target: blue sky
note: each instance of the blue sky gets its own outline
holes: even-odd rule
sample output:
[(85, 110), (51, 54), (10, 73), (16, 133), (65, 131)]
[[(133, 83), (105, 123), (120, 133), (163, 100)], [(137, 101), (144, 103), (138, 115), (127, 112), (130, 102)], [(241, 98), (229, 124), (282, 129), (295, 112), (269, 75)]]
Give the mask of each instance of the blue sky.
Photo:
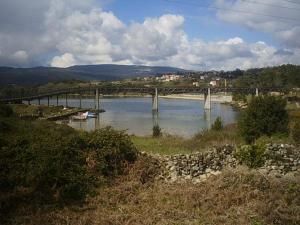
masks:
[[(72, 65), (95, 64), (115, 64), (161, 66), (171, 66), (199, 70), (208, 70), (213, 69), (222, 70), (243, 69), (279, 65), (288, 63), (300, 64), (300, 5), (282, 0), (153, 0), (149, 1), (133, 0), (27, 0), (25, 4), (20, 4), (20, 0), (0, 0), (0, 66), (26, 67), (41, 66), (67, 67)], [(294, 21), (283, 21), (282, 18), (289, 18)], [(256, 14), (270, 15), (269, 17)]]
[(222, 21), (217, 18), (215, 9), (205, 8), (198, 6), (192, 4), (196, 3), (203, 6), (210, 5), (212, 1), (204, 0), (197, 1), (197, 0), (192, 1), (186, 0), (187, 4), (183, 4), (182, 1), (176, 2), (161, 0), (142, 1), (136, 0), (115, 0), (105, 4), (104, 5), (104, 9), (111, 11), (126, 24), (129, 24), (133, 21), (138, 22), (143, 22), (148, 17), (158, 17), (164, 14), (170, 13), (173, 14), (178, 14), (184, 16), (185, 20), (184, 30), (188, 33), (190, 38), (200, 38), (207, 41), (215, 41), (232, 38), (234, 36), (238, 36), (249, 42), (262, 41), (275, 45), (279, 44), (270, 35), (263, 32), (247, 28), (243, 26)]

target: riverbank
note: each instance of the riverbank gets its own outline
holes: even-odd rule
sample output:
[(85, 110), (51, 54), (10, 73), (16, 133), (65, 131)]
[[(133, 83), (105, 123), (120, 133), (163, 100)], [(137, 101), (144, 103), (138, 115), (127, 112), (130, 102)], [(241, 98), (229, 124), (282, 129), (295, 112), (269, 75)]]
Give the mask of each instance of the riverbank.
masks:
[(37, 105), (33, 104), (29, 105), (23, 104), (12, 104), (11, 106), (13, 111), (15, 115), (22, 119), (36, 119), (49, 120), (54, 121), (62, 119), (67, 118), (80, 112), (93, 111), (91, 112), (100, 113), (105, 112), (105, 110), (101, 109), (100, 110), (90, 109), (84, 109), (80, 108), (72, 107), (65, 108), (64, 106), (53, 106)]
[[(175, 94), (171, 95), (159, 96), (160, 98), (171, 99), (177, 99), (194, 100), (200, 100), (204, 101), (204, 95), (200, 95), (184, 94)], [(211, 96), (211, 100), (212, 102), (227, 103), (231, 103), (232, 101), (232, 96), (230, 95), (216, 95), (212, 94)]]

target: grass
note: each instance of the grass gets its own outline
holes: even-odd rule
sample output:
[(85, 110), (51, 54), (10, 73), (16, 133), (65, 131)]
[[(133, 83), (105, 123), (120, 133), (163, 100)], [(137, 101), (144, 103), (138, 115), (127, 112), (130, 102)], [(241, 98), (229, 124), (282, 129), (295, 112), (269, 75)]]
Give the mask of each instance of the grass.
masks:
[(152, 175), (144, 171), (150, 171), (151, 164), (147, 163), (149, 159), (141, 158), (128, 170), (128, 175), (120, 177), (112, 183), (99, 189), (99, 193), (96, 197), (87, 199), (86, 204), (79, 206), (52, 208), (46, 206), (35, 208), (29, 205), (19, 205), (16, 209), (12, 222), (7, 224), (20, 224), (33, 225), (46, 224), (99, 225), (143, 225), (156, 224), (160, 225), (171, 224), (182, 224), (197, 225), (201, 224), (228, 225), (234, 224), (247, 225), (265, 225), (286, 224), (293, 225), (300, 224), (300, 174), (290, 178), (276, 178), (266, 177), (259, 173), (242, 168), (224, 172), (216, 177), (210, 177), (205, 183), (197, 184), (186, 183), (180, 184), (169, 184), (147, 179), (141, 179), (147, 174)]
[(197, 134), (193, 137), (189, 139), (185, 139), (181, 137), (170, 135), (163, 135), (162, 137), (154, 138), (149, 136), (145, 137), (132, 136), (131, 138), (138, 150), (147, 152), (152, 153), (157, 153), (165, 155), (179, 154), (183, 154), (198, 151), (204, 151), (211, 147), (216, 146), (222, 146), (226, 144), (235, 145), (233, 146), (243, 143), (242, 139), (239, 135), (235, 124), (231, 124), (224, 127), (224, 129), (220, 131), (208, 130), (203, 131)]
[(147, 137), (131, 136), (131, 139), (134, 144), (137, 148), (138, 150), (147, 152), (152, 153), (157, 153), (167, 155), (191, 152), (191, 148), (190, 150), (186, 145), (186, 140), (181, 137), (168, 135), (163, 135), (165, 136), (155, 138), (151, 137)]
[(43, 105), (35, 105), (17, 104), (13, 104), (9, 106), (11, 106), (13, 110), (16, 115), (37, 115), (39, 110), (42, 111), (45, 116), (56, 114), (62, 112), (63, 107), (59, 106), (48, 106), (50, 107)]
[(43, 105), (35, 105), (17, 104), (13, 104), (9, 106), (13, 107), (12, 108), (14, 113), (19, 116), (35, 116), (39, 117), (39, 111), (42, 112), (42, 117), (49, 117), (57, 115), (61, 115), (67, 113), (67, 112), (71, 112), (78, 109), (71, 109), (63, 110), (63, 106), (48, 106), (50, 107)]

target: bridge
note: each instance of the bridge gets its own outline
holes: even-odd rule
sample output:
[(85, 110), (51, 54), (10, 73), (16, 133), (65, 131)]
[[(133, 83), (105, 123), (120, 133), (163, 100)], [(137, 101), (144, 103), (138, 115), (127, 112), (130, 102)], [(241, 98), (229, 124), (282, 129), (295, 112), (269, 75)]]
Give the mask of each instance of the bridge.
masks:
[(201, 87), (139, 87), (141, 88), (133, 87), (109, 87), (91, 86), (86, 87), (82, 87), (65, 89), (53, 90), (41, 93), (37, 93), (21, 96), (17, 96), (5, 98), (0, 99), (0, 102), (5, 103), (21, 103), (27, 100), (29, 105), (32, 100), (38, 100), (39, 105), (41, 99), (47, 98), (48, 107), (50, 104), (50, 98), (56, 97), (56, 105), (58, 105), (59, 96), (65, 96), (65, 104), (68, 108), (68, 95), (73, 94), (79, 94), (79, 108), (81, 108), (82, 96), (87, 93), (91, 94), (92, 93), (95, 97), (95, 109), (99, 109), (100, 105), (100, 94), (104, 95), (113, 94), (123, 93), (125, 95), (128, 93), (135, 93), (152, 95), (152, 111), (158, 111), (158, 94), (162, 95), (179, 94), (188, 93), (203, 94), (205, 103), (204, 106), (205, 109), (211, 109), (211, 94), (223, 92), (224, 93), (240, 93), (247, 94), (258, 95), (259, 93), (264, 94), (272, 92), (287, 92), (286, 89), (276, 87), (254, 88), (249, 87), (249, 88), (221, 87), (209, 87), (205, 88)]

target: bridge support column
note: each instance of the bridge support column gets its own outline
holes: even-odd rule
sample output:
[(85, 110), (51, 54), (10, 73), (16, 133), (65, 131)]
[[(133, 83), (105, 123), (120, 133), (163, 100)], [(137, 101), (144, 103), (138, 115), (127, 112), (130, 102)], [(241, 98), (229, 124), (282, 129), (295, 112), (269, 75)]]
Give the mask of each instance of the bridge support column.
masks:
[(65, 99), (66, 102), (65, 103), (66, 107), (65, 105), (66, 109), (68, 106), (68, 94), (66, 92)]
[(59, 96), (57, 94), (56, 99), (56, 106), (60, 105), (59, 104)]
[(258, 96), (259, 94), (258, 88), (256, 88), (256, 94), (254, 95)]
[(48, 95), (47, 100), (47, 105), (49, 108), (50, 102), (49, 96)]
[(155, 93), (156, 94), (152, 95), (152, 111), (158, 111), (158, 90), (159, 89), (155, 88)]
[(95, 100), (95, 109), (98, 110), (99, 110), (100, 105), (99, 102), (99, 90), (97, 87), (96, 91)]
[(204, 109), (209, 110), (211, 109), (211, 101), (210, 88), (208, 88), (207, 91), (207, 93), (204, 93)]

